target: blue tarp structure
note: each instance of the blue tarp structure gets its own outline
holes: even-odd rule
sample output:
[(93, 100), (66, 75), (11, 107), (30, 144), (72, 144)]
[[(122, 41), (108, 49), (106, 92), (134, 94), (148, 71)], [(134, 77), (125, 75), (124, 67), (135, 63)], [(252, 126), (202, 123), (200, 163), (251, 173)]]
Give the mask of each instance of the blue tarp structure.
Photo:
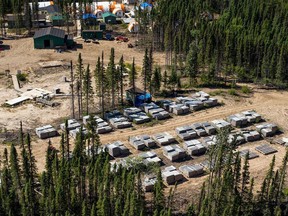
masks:
[[(138, 107), (146, 101), (146, 102), (152, 101), (150, 100), (152, 99), (150, 94), (148, 93), (145, 94), (147, 95), (141, 94), (143, 95), (137, 95), (135, 99), (135, 106)], [(145, 99), (146, 97), (146, 100)]]
[(142, 104), (146, 102), (147, 103), (151, 102), (152, 98), (152, 95), (150, 93), (146, 92), (146, 93), (142, 90), (136, 87), (134, 89), (132, 88), (126, 90), (126, 100), (133, 104), (134, 106), (138, 107), (142, 105)]
[(83, 14), (82, 18), (85, 19), (92, 18), (96, 19), (97, 18), (96, 15), (92, 14)]
[(146, 9), (150, 10), (153, 6), (153, 5), (146, 2), (145, 2), (141, 4), (140, 3), (140, 8), (144, 10), (145, 9)]

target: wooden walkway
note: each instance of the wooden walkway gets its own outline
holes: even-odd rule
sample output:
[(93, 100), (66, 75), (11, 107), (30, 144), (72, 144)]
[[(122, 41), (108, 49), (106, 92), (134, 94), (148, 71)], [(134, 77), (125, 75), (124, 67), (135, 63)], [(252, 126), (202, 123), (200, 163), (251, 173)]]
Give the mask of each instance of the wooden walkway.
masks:
[(20, 90), (20, 88), (19, 82), (16, 75), (12, 75), (12, 79), (14, 87), (15, 90), (19, 92), (23, 92)]

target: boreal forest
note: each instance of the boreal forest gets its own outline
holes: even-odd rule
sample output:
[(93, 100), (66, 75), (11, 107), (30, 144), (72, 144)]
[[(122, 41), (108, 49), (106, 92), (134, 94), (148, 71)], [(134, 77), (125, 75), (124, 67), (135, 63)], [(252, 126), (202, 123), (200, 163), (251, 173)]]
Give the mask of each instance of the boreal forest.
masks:
[[(1, 156), (0, 171), (0, 216), (59, 216), (63, 215), (68, 216), (143, 216), (147, 215), (158, 216), (184, 215), (189, 216), (228, 216), (233, 215), (258, 216), (281, 216), (288, 215), (288, 197), (287, 172), (288, 150), (279, 169), (275, 168), (275, 157), (266, 163), (270, 166), (262, 182), (258, 182), (250, 175), (248, 154), (244, 160), (235, 150), (236, 145), (227, 142), (229, 132), (225, 131), (217, 134), (217, 144), (207, 153), (211, 166), (209, 173), (199, 192), (189, 191), (194, 198), (185, 209), (176, 207), (174, 194), (177, 189), (177, 184), (167, 193), (161, 174), (160, 166), (153, 164), (132, 164), (126, 167), (111, 165), (109, 155), (106, 151), (100, 150), (102, 143), (95, 129), (96, 122), (91, 114), (87, 128), (87, 136), (77, 135), (75, 143), (70, 140), (68, 130), (61, 133), (60, 150), (55, 148), (56, 143), (49, 142), (46, 153), (45, 171), (39, 171), (31, 144), (31, 136), (20, 128), (18, 144), (6, 148)], [(143, 39), (151, 40), (154, 50), (166, 52), (166, 64), (171, 66), (171, 84), (177, 85), (177, 76), (188, 77), (191, 85), (202, 83), (209, 85), (216, 85), (223, 80), (232, 78), (242, 82), (252, 82), (284, 88), (288, 85), (288, 0), (158, 0), (148, 19), (145, 14), (139, 14)], [(118, 93), (123, 101), (123, 92), (121, 80), (117, 80), (114, 64), (114, 49), (111, 49), (111, 58), (107, 70), (107, 81), (103, 77), (103, 60), (98, 59), (95, 71), (95, 79), (99, 100), (104, 104), (104, 92), (117, 87), (118, 91), (111, 91), (111, 107), (115, 108), (114, 99)], [(0, 0), (0, 16), (10, 13), (21, 13), (27, 9), (28, 1), (22, 0)], [(144, 78), (145, 91), (155, 92), (160, 91), (161, 73), (158, 67), (148, 81)], [(147, 195), (143, 190), (142, 180), (144, 175), (151, 172), (156, 173), (157, 179), (152, 193)], [(88, 65), (85, 75), (87, 82), (83, 84), (85, 105), (84, 109), (88, 114), (88, 97), (92, 96), (90, 70)], [(143, 67), (149, 69), (151, 62), (149, 47), (145, 52)], [(133, 61), (130, 82), (135, 86), (135, 66)], [(79, 55), (78, 70), (83, 72), (81, 55)], [(62, 5), (73, 3), (76, 1), (63, 0)], [(118, 65), (125, 65), (122, 57)]]
[(162, 0), (155, 9), (153, 19), (153, 27), (154, 40), (160, 49), (166, 51), (167, 63), (176, 64), (180, 61), (186, 61), (186, 65), (189, 69), (186, 75), (193, 78), (199, 75), (203, 71), (203, 79), (209, 82), (213, 82), (217, 75), (237, 77), (238, 81), (260, 82), (266, 84), (278, 85), (280, 87), (286, 87), (288, 78), (288, 5), (287, 1), (271, 0), (256, 0), (250, 1), (246, 0), (242, 1), (235, 0), (227, 1), (202, 1), (198, 0), (168, 1)]

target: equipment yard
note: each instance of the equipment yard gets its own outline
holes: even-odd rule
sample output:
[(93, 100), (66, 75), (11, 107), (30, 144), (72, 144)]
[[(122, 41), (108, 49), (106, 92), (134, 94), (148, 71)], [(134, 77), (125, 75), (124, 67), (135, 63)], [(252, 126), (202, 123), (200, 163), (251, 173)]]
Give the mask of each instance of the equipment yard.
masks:
[[(70, 80), (70, 69), (66, 65), (71, 60), (76, 64), (78, 53), (81, 53), (85, 64), (90, 64), (93, 71), (94, 70), (97, 58), (104, 49), (105, 63), (109, 60), (110, 48), (115, 47), (115, 59), (119, 59), (123, 53), (125, 61), (131, 63), (134, 56), (136, 67), (141, 67), (143, 54), (137, 49), (130, 49), (127, 53), (127, 44), (118, 43), (114, 41), (101, 41), (100, 44), (85, 43), (80, 38), (78, 42), (83, 48), (62, 53), (58, 53), (53, 50), (33, 50), (31, 37), (17, 40), (11, 40), (4, 42), (10, 46), (10, 50), (0, 51), (0, 72), (10, 69), (10, 75), (16, 75), (18, 69), (28, 74), (27, 81), (21, 84), (21, 90), (37, 88), (44, 89), (52, 93), (55, 88), (60, 89), (61, 93), (53, 99), (60, 105), (54, 107), (46, 106), (29, 100), (20, 105), (13, 107), (5, 107), (5, 102), (17, 97), (20, 93), (13, 89), (12, 77), (1, 74), (0, 79), (0, 126), (0, 143), (5, 141), (5, 131), (13, 132), (16, 137), (20, 121), (22, 121), (24, 132), (32, 130), (32, 144), (39, 171), (45, 170), (45, 157), (48, 139), (42, 140), (36, 136), (35, 129), (45, 125), (51, 125), (60, 132), (59, 124), (64, 123), (64, 119), (71, 118), (71, 102), (69, 82), (65, 82), (65, 77)], [(275, 153), (276, 157), (276, 167), (279, 167), (285, 154), (285, 147), (278, 144), (271, 145), (278, 152), (268, 155), (259, 154), (254, 148), (263, 144), (268, 144), (277, 139), (288, 135), (288, 92), (261, 88), (251, 84), (252, 93), (247, 95), (241, 94), (234, 96), (228, 94), (227, 90), (211, 89), (206, 88), (198, 89), (209, 93), (222, 105), (182, 115), (171, 114), (172, 118), (140, 124), (133, 124), (133, 128), (117, 129), (109, 133), (99, 134), (102, 145), (120, 141), (131, 151), (130, 157), (140, 154), (143, 150), (136, 150), (129, 142), (129, 137), (144, 135), (152, 136), (160, 133), (167, 132), (177, 139), (179, 146), (183, 148), (183, 141), (177, 136), (175, 128), (195, 123), (208, 122), (219, 119), (225, 119), (229, 116), (249, 110), (254, 110), (261, 115), (266, 122), (276, 124), (283, 133), (257, 141), (241, 144), (237, 150), (247, 150), (257, 153), (259, 157), (250, 160), (250, 170), (251, 176), (255, 177), (255, 182), (261, 182)], [(184, 174), (185, 180), (177, 186), (176, 194), (182, 194), (176, 197), (176, 205), (184, 206), (191, 200), (193, 195), (192, 190), (199, 191), (203, 182), (208, 176), (204, 174), (196, 177), (188, 178)], [(202, 155), (189, 157), (182, 161), (172, 162), (163, 155), (163, 147), (158, 144), (158, 148), (151, 148), (163, 162), (161, 169), (173, 165), (177, 169), (184, 165), (196, 165), (204, 161), (207, 155)], [(60, 66), (42, 69), (39, 64), (49, 61), (62, 61), (65, 66)], [(163, 67), (165, 59), (163, 53), (154, 53), (154, 62)], [(60, 135), (50, 139), (53, 146), (59, 149)], [(1, 156), (7, 145), (3, 143), (0, 147)], [(260, 190), (260, 185), (255, 185), (256, 190)], [(166, 187), (169, 193), (169, 187), (173, 186)]]

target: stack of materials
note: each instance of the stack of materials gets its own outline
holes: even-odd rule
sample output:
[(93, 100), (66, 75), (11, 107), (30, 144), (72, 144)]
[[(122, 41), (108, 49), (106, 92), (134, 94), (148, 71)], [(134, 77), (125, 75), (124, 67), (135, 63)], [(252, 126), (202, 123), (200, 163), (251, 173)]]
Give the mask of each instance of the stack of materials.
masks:
[(205, 130), (208, 135), (212, 135), (216, 133), (216, 129), (213, 125), (208, 122), (204, 122), (202, 123), (201, 123)]
[(215, 164), (214, 160), (210, 161), (208, 160), (206, 160), (200, 163), (200, 165), (205, 169), (208, 171), (210, 171), (214, 169), (215, 165)]
[(185, 141), (183, 145), (184, 149), (186, 150), (189, 155), (194, 156), (205, 154), (206, 150), (206, 147), (198, 140), (191, 140), (189, 141)]
[(277, 125), (270, 123), (263, 123), (265, 124), (258, 125), (257, 124), (256, 129), (263, 137), (267, 137), (274, 136), (278, 130), (278, 129)]
[(157, 143), (160, 145), (168, 145), (176, 142), (176, 139), (171, 135), (167, 132), (162, 132), (164, 133), (155, 134), (153, 137), (153, 138), (156, 142)]
[(147, 165), (147, 164), (152, 163), (156, 163), (160, 164), (162, 160), (158, 157), (156, 153), (151, 151), (147, 151), (149, 152), (146, 152), (139, 154), (139, 157), (143, 159), (143, 163)]
[(198, 91), (200, 92), (196, 92), (194, 96), (197, 97), (209, 99), (210, 95), (207, 93), (203, 91)]
[(244, 111), (246, 112), (242, 112), (241, 114), (246, 117), (248, 122), (251, 123), (256, 123), (261, 121), (262, 119), (261, 115), (257, 113), (254, 111)]
[[(106, 122), (101, 118), (98, 116), (94, 116), (94, 118), (97, 124), (96, 132), (99, 134), (101, 134), (108, 133), (112, 131), (112, 127)], [(90, 116), (88, 115), (83, 117), (83, 123), (86, 125), (89, 121)]]
[(189, 178), (199, 176), (203, 174), (204, 172), (204, 170), (202, 166), (198, 164), (194, 164), (196, 165), (184, 165), (179, 167), (179, 169), (185, 176)]
[(224, 120), (220, 119), (216, 120), (214, 120), (211, 122), (214, 127), (219, 130), (223, 130), (232, 128), (231, 127), (231, 124)]
[(156, 142), (148, 135), (142, 135), (140, 136), (139, 136), (143, 141), (145, 145), (149, 148), (155, 147), (156, 146)]
[(129, 142), (135, 149), (140, 150), (144, 149), (146, 146), (144, 142), (140, 137), (136, 136), (135, 137), (131, 137), (129, 138)]
[[(79, 123), (74, 119), (70, 119), (68, 120), (67, 129), (68, 131), (73, 130), (77, 128), (80, 128), (81, 127), (80, 123)], [(66, 130), (66, 126), (65, 123), (61, 123), (63, 124), (60, 124), (60, 128), (64, 131)]]
[(117, 110), (114, 110), (114, 111), (106, 113), (105, 116), (105, 117), (114, 128), (120, 129), (127, 128), (132, 126), (132, 123)]
[(147, 135), (140, 135), (138, 136), (134, 136), (133, 138), (133, 136), (129, 138), (129, 141), (132, 146), (138, 150), (141, 150), (145, 148), (146, 147), (151, 148), (149, 147), (154, 147), (156, 146), (156, 142)]
[(178, 127), (175, 129), (178, 136), (183, 140), (189, 140), (194, 138), (198, 136), (197, 135), (196, 131), (193, 130), (191, 126), (181, 126), (183, 127)]
[(157, 181), (157, 180), (156, 176), (146, 176), (144, 179), (143, 184), (143, 188), (145, 192), (152, 192), (154, 188), (154, 186)]
[(283, 145), (283, 146), (288, 147), (288, 138), (282, 137), (284, 138), (277, 139), (275, 142), (276, 144)]
[(174, 182), (179, 182), (184, 179), (184, 176), (173, 166), (168, 166), (170, 167), (166, 167), (162, 172), (162, 177), (165, 182), (169, 185), (176, 183)]
[(44, 139), (52, 137), (59, 135), (58, 134), (57, 130), (50, 125), (46, 125), (35, 129), (37, 135), (40, 139)]
[(183, 149), (178, 145), (171, 145), (163, 147), (163, 155), (171, 161), (173, 162), (178, 160), (182, 160), (186, 158), (186, 153), (184, 149)]
[(236, 115), (231, 115), (227, 117), (227, 121), (231, 123), (232, 126), (237, 127), (242, 127), (247, 125), (248, 121), (246, 117), (241, 115), (242, 114), (234, 114)]
[(205, 129), (202, 124), (198, 123), (195, 123), (190, 126), (196, 131), (196, 132), (198, 136), (206, 136), (207, 134), (207, 133)]
[(83, 127), (79, 127), (75, 129), (69, 131), (69, 135), (75, 139), (76, 139), (78, 132), (79, 134), (81, 130), (83, 136), (86, 136), (88, 133), (87, 129)]
[(151, 121), (150, 120), (150, 119), (144, 112), (143, 113), (141, 109), (134, 107), (130, 107), (132, 108), (128, 108), (124, 109), (124, 116), (125, 116), (131, 121), (137, 124), (141, 124), (147, 122)]
[(187, 97), (178, 97), (177, 100), (186, 106), (189, 107), (190, 111), (195, 111), (200, 110), (204, 108), (204, 103), (198, 99), (191, 98)]
[(216, 136), (214, 135), (206, 137), (203, 138), (204, 143), (203, 143), (204, 145), (207, 149), (215, 145), (216, 145), (217, 141)]
[(211, 98), (209, 94), (202, 91), (198, 91), (200, 92), (196, 92), (194, 96), (196, 98), (204, 103), (204, 106), (208, 107), (212, 107), (218, 105), (218, 100), (214, 98)]
[(237, 132), (236, 133), (232, 133), (228, 135), (228, 143), (237, 145), (241, 145), (241, 144), (245, 143), (246, 140), (245, 139), (243, 135), (241, 134), (243, 133)]
[(159, 120), (166, 119), (170, 117), (169, 113), (162, 108), (161, 108), (157, 105), (154, 103), (144, 103), (143, 105), (142, 103), (142, 108), (145, 112), (150, 114), (153, 118)]
[(169, 107), (169, 112), (170, 112), (176, 115), (183, 115), (189, 113), (189, 108), (186, 106), (182, 104), (174, 104)]
[(259, 140), (261, 137), (260, 133), (256, 131), (252, 131), (244, 130), (245, 131), (241, 131), (241, 132), (243, 136), (247, 142), (251, 142)]
[(125, 156), (129, 154), (129, 149), (126, 147), (124, 145), (121, 141), (116, 141), (116, 142), (109, 144), (105, 145), (105, 147), (110, 155), (113, 157)]
[(170, 106), (176, 103), (172, 102), (174, 101), (168, 100), (158, 100), (160, 101), (156, 101), (156, 104), (160, 106), (167, 111), (169, 111)]

